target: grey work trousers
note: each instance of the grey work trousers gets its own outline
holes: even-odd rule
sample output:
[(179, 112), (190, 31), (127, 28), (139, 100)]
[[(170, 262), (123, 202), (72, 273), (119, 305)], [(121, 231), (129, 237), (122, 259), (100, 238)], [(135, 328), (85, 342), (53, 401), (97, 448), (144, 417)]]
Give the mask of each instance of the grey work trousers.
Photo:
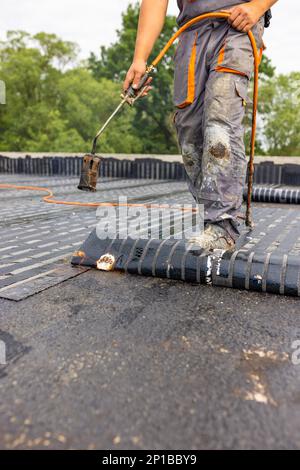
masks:
[[(206, 20), (196, 27), (183, 33), (175, 54), (174, 104), (177, 108), (174, 121), (191, 192), (197, 203), (204, 205), (204, 223), (213, 223), (227, 221), (238, 231), (238, 217), (241, 211), (247, 167), (247, 160), (245, 155), (243, 118), (245, 114), (245, 107), (249, 101), (247, 94), (249, 82), (253, 68), (253, 56), (251, 44), (247, 34), (236, 31), (223, 19)], [(262, 39), (264, 27), (262, 18), (252, 31), (256, 39), (258, 48), (264, 47)]]

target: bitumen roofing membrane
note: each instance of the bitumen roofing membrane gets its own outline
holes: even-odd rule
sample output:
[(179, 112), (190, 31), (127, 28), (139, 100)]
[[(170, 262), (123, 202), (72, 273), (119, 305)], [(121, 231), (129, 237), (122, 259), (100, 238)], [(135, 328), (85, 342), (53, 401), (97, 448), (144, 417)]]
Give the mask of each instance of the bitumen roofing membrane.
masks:
[(256, 208), (254, 215), (256, 222), (255, 228), (249, 232), (245, 230), (238, 242), (235, 250), (231, 252), (216, 250), (209, 254), (200, 248), (190, 248), (184, 240), (150, 240), (144, 239), (100, 240), (95, 229), (79, 250), (78, 254), (73, 257), (72, 261), (74, 265), (97, 267), (97, 262), (106, 254), (112, 255), (116, 260), (116, 268), (132, 274), (136, 274), (173, 279), (196, 283), (210, 283), (215, 286), (219, 286), (297, 296), (300, 296), (300, 211), (296, 209), (290, 210), (275, 207), (270, 208)]
[[(217, 253), (209, 259), (199, 251), (188, 251), (182, 240), (144, 240), (100, 241), (94, 234), (97, 218), (95, 209), (51, 205), (41, 202), (42, 195), (28, 191), (1, 190), (0, 228), (0, 339), (7, 347), (6, 365), (0, 365), (0, 449), (233, 449), (298, 449), (300, 445), (299, 393), (300, 377), (294, 342), (300, 339), (299, 303), (299, 205), (286, 203), (286, 197), (275, 203), (254, 203), (255, 231), (243, 234), (234, 253)], [(119, 195), (127, 196), (129, 202), (180, 204), (192, 202), (184, 181), (102, 178), (94, 195), (77, 191), (78, 177), (47, 177), (1, 174), (0, 183), (7, 183), (50, 187), (59, 199), (90, 201), (115, 201)], [(105, 273), (91, 268), (100, 256), (109, 251), (115, 255), (118, 264), (113, 272)], [(84, 250), (90, 261), (80, 266), (71, 266), (73, 254)], [(256, 190), (266, 196), (268, 188)]]
[[(96, 234), (95, 227), (97, 223), (96, 210), (69, 206), (58, 206), (42, 203), (40, 194), (29, 191), (1, 190), (0, 197), (3, 202), (0, 217), (2, 235), (0, 245), (0, 297), (15, 300), (20, 300), (97, 266), (97, 261), (109, 251), (116, 259), (115, 269), (135, 274), (163, 277), (197, 283), (211, 283), (215, 286), (222, 286), (296, 296), (300, 296), (300, 210), (297, 206), (299, 191), (295, 188), (265, 186), (254, 187), (254, 199), (272, 202), (276, 204), (258, 204), (254, 209), (255, 228), (250, 232), (245, 229), (234, 252), (221, 252), (217, 250), (211, 254), (205, 254), (202, 249), (190, 250), (183, 241), (176, 239), (164, 240), (143, 238), (122, 240), (100, 240)], [(87, 201), (116, 201), (119, 196), (127, 196), (128, 202), (164, 204), (192, 204), (192, 199), (184, 181), (103, 178), (99, 181), (97, 194), (88, 194), (77, 190), (77, 178), (42, 177), (19, 175), (2, 175), (0, 181), (51, 188), (59, 199)], [(73, 256), (71, 265), (71, 254), (80, 252), (81, 256)]]

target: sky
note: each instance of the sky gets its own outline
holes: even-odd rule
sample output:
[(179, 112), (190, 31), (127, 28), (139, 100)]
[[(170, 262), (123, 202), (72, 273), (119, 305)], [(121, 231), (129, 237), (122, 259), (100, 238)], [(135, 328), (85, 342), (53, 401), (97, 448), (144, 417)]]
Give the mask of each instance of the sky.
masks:
[[(99, 50), (100, 45), (108, 45), (116, 40), (116, 30), (121, 26), (121, 12), (125, 10), (131, 0), (11, 0), (1, 1), (0, 30), (0, 39), (5, 39), (6, 31), (21, 29), (33, 34), (42, 31), (58, 34), (62, 39), (73, 41), (77, 43), (81, 50), (81, 57), (86, 59), (91, 51), (95, 52)], [(280, 0), (273, 8), (273, 19), (271, 27), (265, 32), (266, 53), (271, 58), (279, 73), (286, 73), (300, 69), (300, 57), (299, 53), (300, 39), (299, 19), (300, 15), (300, 0)], [(176, 0), (169, 0), (169, 13), (177, 14)]]

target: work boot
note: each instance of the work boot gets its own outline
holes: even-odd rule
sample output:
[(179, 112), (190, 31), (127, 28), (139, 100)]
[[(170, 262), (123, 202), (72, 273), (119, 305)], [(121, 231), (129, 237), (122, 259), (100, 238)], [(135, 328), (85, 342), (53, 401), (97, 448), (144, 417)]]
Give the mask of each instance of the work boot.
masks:
[(207, 223), (203, 232), (203, 233), (188, 240), (189, 246), (198, 245), (196, 246), (208, 251), (212, 251), (216, 249), (224, 250), (225, 251), (229, 250), (233, 250), (235, 246), (235, 240), (228, 231), (223, 228), (220, 224), (214, 223)]

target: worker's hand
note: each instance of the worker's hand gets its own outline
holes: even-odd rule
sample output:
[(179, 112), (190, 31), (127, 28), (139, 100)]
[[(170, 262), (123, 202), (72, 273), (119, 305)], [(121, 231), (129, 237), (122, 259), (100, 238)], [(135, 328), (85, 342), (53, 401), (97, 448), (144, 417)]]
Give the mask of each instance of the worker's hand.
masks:
[[(139, 83), (143, 76), (146, 72), (146, 64), (144, 61), (140, 60), (135, 60), (132, 64), (127, 73), (126, 78), (123, 85), (123, 91), (126, 92), (130, 86), (131, 85), (135, 88), (137, 89)], [(150, 84), (152, 80), (152, 76), (151, 78), (150, 76), (146, 84), (147, 85), (144, 92), (141, 96), (146, 96), (152, 88)]]
[(264, 12), (260, 5), (255, 1), (249, 1), (251, 2), (241, 4), (227, 10), (232, 15), (228, 18), (228, 22), (232, 25), (231, 26), (241, 32), (248, 33), (254, 25), (258, 22), (260, 18), (264, 13)]

